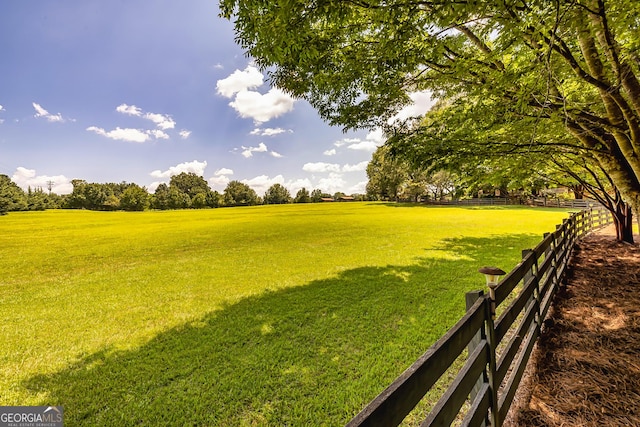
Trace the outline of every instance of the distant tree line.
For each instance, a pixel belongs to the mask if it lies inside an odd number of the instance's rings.
[[[563,187],[572,191],[575,198],[584,198],[584,185],[580,185],[576,178],[568,176],[567,172],[549,165],[543,156],[538,156],[534,159],[512,158],[504,158],[497,159],[487,158],[470,161],[464,158],[451,158],[446,161],[434,162],[429,166],[393,152],[390,145],[385,144],[375,151],[367,167],[368,182],[366,189],[368,198],[375,200],[408,201],[418,202],[428,200],[439,201],[449,199],[495,197],[528,198],[537,197],[552,188]]]
[[[41,188],[33,189],[29,188],[26,192],[11,180],[8,176],[0,174],[0,215],[10,211],[24,211],[33,210],[31,211],[60,208],[62,206],[64,197],[51,193],[45,193]]]
[[[313,203],[330,200],[343,200],[346,194],[339,192],[332,195],[315,188],[310,192],[305,188],[300,189],[293,198],[289,191],[282,184],[273,184],[261,198],[249,185],[236,180],[229,182],[222,194],[210,188],[206,180],[197,174],[184,172],[171,177],[169,184],[160,184],[153,193],[149,193],[146,188],[133,183],[90,183],[84,180],[76,179],[72,180],[73,189],[70,194],[61,196],[38,188],[25,191],[16,184],[6,175],[0,175],[0,215],[12,211],[21,211],[55,209],[83,209],[105,211],[121,210],[132,211],[182,209],[196,209],[241,206],[251,206],[264,204]],[[355,194],[347,198],[351,200],[365,200],[365,195]]]

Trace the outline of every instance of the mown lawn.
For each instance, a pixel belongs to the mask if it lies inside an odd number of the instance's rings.
[[[362,203],[340,203],[138,213],[69,211],[14,213],[0,218],[0,405],[63,405],[66,425],[294,425],[343,425],[406,368],[464,313],[464,292],[482,287],[485,279],[476,271],[482,265],[496,265],[508,271],[520,260],[521,249],[535,246],[545,231],[552,231],[568,214],[562,211],[537,209],[428,207]]]

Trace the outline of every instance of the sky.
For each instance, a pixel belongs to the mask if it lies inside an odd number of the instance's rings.
[[[261,197],[272,184],[283,184],[293,195],[302,187],[328,192],[365,193],[366,166],[374,150],[385,141],[379,130],[365,130],[343,133],[341,128],[328,126],[305,100],[297,100],[270,85],[267,78],[235,42],[232,23],[218,16],[217,0],[33,0],[0,1],[0,171],[23,188],[51,188],[58,195],[72,192],[71,179],[100,183],[127,181],[146,187],[150,192],[177,173],[192,172],[204,177],[213,189],[222,192],[231,179],[250,185]],[[401,114],[420,114],[430,107],[431,101],[427,93],[412,94],[415,103]]]

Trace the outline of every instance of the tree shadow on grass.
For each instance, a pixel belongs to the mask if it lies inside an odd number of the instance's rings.
[[[482,286],[483,280],[475,271],[483,264],[487,246],[516,246],[531,235],[512,235],[499,237],[451,239],[409,266],[364,267],[348,270],[333,278],[250,297],[211,313],[199,320],[164,332],[139,348],[125,351],[102,350],[56,374],[35,376],[23,385],[32,392],[44,392],[48,397],[46,404],[64,405],[66,425],[214,425],[225,426],[248,425],[343,425],[402,372],[464,313],[464,292]]]

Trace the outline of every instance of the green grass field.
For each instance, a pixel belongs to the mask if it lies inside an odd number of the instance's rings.
[[[428,207],[361,203],[266,206],[209,210],[130,213],[114,212],[62,211],[14,213],[0,218],[0,405],[64,405],[66,425],[288,425],[343,425],[405,369],[464,313],[464,292],[483,287],[484,279],[476,270],[483,265],[496,265],[508,271],[520,260],[521,250],[533,246],[567,216],[567,212],[541,209]]]

